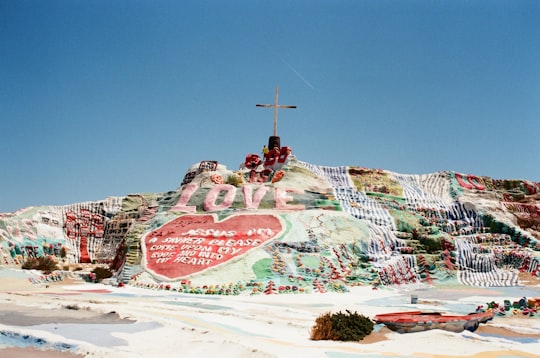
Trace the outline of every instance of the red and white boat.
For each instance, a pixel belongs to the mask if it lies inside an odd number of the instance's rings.
[[[484,323],[493,318],[494,312],[489,311],[472,313],[467,315],[446,315],[438,312],[407,311],[409,312],[399,312],[375,315],[374,319],[377,324],[384,324],[390,329],[399,333],[410,333],[424,331],[434,329],[441,329],[458,333],[467,330],[474,332],[478,327],[480,323]]]

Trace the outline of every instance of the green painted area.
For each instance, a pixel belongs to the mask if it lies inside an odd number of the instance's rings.
[[[158,198],[158,194],[150,194],[147,193],[143,194],[131,194],[125,197],[122,202],[122,207],[121,212],[134,212],[138,211],[142,207],[148,207],[150,203]]]
[[[273,261],[269,258],[265,258],[258,261],[254,264],[253,263],[252,269],[255,274],[257,279],[260,280],[270,277],[274,275],[270,267],[271,267]]]
[[[397,196],[384,193],[376,192],[366,192],[365,194],[369,196],[378,198],[383,199],[387,201],[392,201],[400,205],[406,205],[407,202],[405,198]]]
[[[421,222],[423,218],[416,213],[409,211],[391,209],[393,210],[389,210],[390,214],[394,219],[395,224],[398,231],[408,233],[412,233],[414,229],[418,229],[422,226]]]
[[[340,202],[336,200],[320,199],[321,200],[316,200],[316,207],[321,208],[323,208],[337,211],[341,211],[343,210]]]
[[[312,269],[317,269],[320,265],[320,257],[316,255],[305,255],[307,256],[303,256],[301,260],[305,267]]]
[[[180,192],[174,191],[169,191],[169,192],[162,194],[157,198],[157,202],[159,206],[159,211],[168,211],[172,207],[178,202],[180,196]]]

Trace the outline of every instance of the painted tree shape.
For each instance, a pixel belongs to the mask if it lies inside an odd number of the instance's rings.
[[[455,258],[453,257],[448,249],[447,249],[440,253],[443,256],[445,265],[448,269],[453,271],[454,270],[456,269]]]
[[[389,278],[391,282],[392,283],[397,285],[401,284],[401,283],[394,268],[392,266],[388,266],[388,271]]]
[[[268,295],[273,294],[277,294],[275,286],[275,283],[271,280],[270,280],[267,285],[263,292],[264,293]]]
[[[397,273],[399,273],[399,278],[402,283],[405,282],[405,283],[416,282],[416,276],[414,272],[412,270],[410,266],[407,262],[407,261],[402,260],[402,265],[398,265],[397,268]]]
[[[333,280],[342,280],[343,278],[340,272],[334,267],[332,267],[330,275],[330,278]]]
[[[339,247],[340,251],[341,249],[342,256],[348,260],[352,260],[353,258],[353,257],[349,251],[349,249],[346,244],[342,243]]]
[[[315,278],[315,279],[313,282],[313,286],[314,292],[325,293],[326,291],[326,290],[323,284],[322,285],[318,279],[319,278]]]
[[[78,250],[79,254],[79,263],[90,263],[91,261],[89,256],[88,247],[87,233],[88,229],[86,217],[90,215],[87,209],[81,209],[81,213],[77,214],[73,212],[66,212],[66,221],[64,227],[67,237],[75,242],[79,241],[79,246]]]
[[[334,248],[333,251],[336,256],[342,273],[346,274],[347,275],[351,273],[351,271],[346,265],[343,261],[342,256],[338,251],[338,250]],[[336,271],[332,264],[332,273],[334,276],[334,271]],[[342,275],[338,273],[339,277],[340,279]],[[339,247],[343,250],[343,246]]]
[[[330,278],[334,280],[338,279],[342,279],[342,272],[340,272],[332,262],[332,261],[325,257],[322,257],[321,263],[323,267],[326,266],[324,267],[330,268],[331,272],[330,274]]]
[[[430,284],[434,283],[429,270],[429,265],[423,255],[419,255],[418,257],[419,267],[421,275],[423,274],[425,276],[422,280],[422,281],[426,281]]]

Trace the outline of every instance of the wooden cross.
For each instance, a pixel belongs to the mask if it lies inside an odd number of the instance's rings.
[[[278,108],[293,108],[293,109],[297,108],[296,106],[282,105],[278,105],[278,88],[276,85],[275,94],[275,100],[274,104],[256,104],[257,107],[274,108],[274,136],[277,136],[277,114]]]

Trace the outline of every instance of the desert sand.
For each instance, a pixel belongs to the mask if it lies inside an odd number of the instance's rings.
[[[13,357],[195,357],[215,355],[230,357],[394,357],[537,357],[540,350],[540,322],[538,318],[521,315],[497,316],[474,332],[455,333],[437,330],[406,334],[395,333],[382,325],[376,325],[374,331],[361,342],[310,341],[310,331],[317,317],[323,313],[351,310],[371,318],[380,313],[419,309],[464,314],[474,311],[478,305],[523,297],[540,296],[540,288],[536,283],[528,286],[483,288],[458,285],[447,285],[443,287],[411,286],[374,288],[370,286],[353,287],[349,293],[324,293],[222,296],[206,295],[193,295],[167,291],[84,283],[80,281],[67,279],[59,282],[35,284],[28,280],[25,271],[2,269],[0,273],[0,356]],[[419,296],[416,304],[411,303],[412,294]]]

